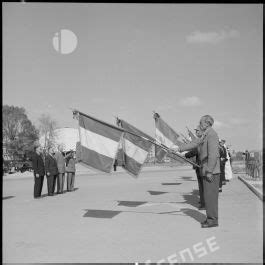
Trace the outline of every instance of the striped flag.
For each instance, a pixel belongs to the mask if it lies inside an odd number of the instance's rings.
[[[153,144],[150,141],[146,140],[151,138],[150,137],[138,129],[123,120],[118,119],[118,124],[125,130],[123,138],[123,160],[124,158],[123,168],[133,175],[138,176],[144,163],[151,148]],[[137,135],[133,135],[126,132],[130,132]],[[138,135],[140,136],[135,136]],[[141,136],[143,137],[138,137]]]
[[[155,156],[157,160],[157,161],[161,162],[167,154],[167,151],[166,151],[162,148],[158,146],[155,146]]]
[[[123,131],[119,128],[83,114],[79,112],[79,127],[80,143],[80,147],[81,161],[87,165],[98,170],[108,173],[110,173],[113,167],[114,162],[117,155],[119,144],[123,134]]]
[[[81,161],[81,144],[79,140],[76,144],[76,161],[79,162]]]
[[[158,142],[168,147],[169,148],[173,148],[177,146],[183,145],[183,142],[181,142],[181,138],[179,134],[174,131],[165,121],[163,121],[159,115],[160,114],[155,113],[154,115],[156,130],[156,138]]]

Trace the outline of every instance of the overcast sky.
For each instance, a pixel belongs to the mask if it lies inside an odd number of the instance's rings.
[[[93,4],[3,3],[3,104],[21,106],[25,108],[29,117],[35,124],[42,113],[50,113],[61,127],[77,127],[76,120],[72,119],[71,107],[96,117],[110,123],[114,123],[114,116],[118,116],[154,137],[154,122],[152,116],[153,109],[178,132],[186,133],[185,125],[194,129],[202,115],[209,114],[215,118],[215,128],[220,138],[225,138],[234,150],[261,149],[262,129],[263,27],[262,4],[223,5],[218,4]],[[56,32],[62,29],[68,29],[75,33],[78,41],[76,49],[71,54],[60,54],[54,48],[52,40]]]

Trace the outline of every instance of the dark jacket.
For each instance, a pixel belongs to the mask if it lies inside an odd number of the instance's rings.
[[[56,175],[60,172],[58,172],[57,163],[54,157],[52,157],[50,154],[46,155],[45,160],[45,164],[46,176],[48,172],[51,175]]]
[[[192,162],[196,163],[196,164],[200,165],[199,155],[198,152],[198,148],[196,148],[192,150],[186,153],[185,152],[185,157],[192,160]],[[193,166],[193,169],[197,169],[197,167],[195,166]]]
[[[36,153],[35,152],[32,156],[31,161],[32,159],[32,165],[34,173],[34,175],[37,174],[41,175],[39,176],[44,176],[45,174],[45,169],[44,162],[42,156]]]
[[[220,157],[220,164],[221,166],[225,166],[225,164],[227,160],[226,155],[226,151],[225,147],[220,145],[219,147]]]
[[[75,159],[72,157],[68,157],[70,158],[66,158],[66,172],[74,172],[76,171],[75,166]]]

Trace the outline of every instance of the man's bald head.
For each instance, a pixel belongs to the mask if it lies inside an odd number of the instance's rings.
[[[214,118],[213,120],[212,116],[208,115],[205,115],[201,117],[200,122],[200,128],[201,126],[202,130],[206,130],[207,128],[212,126],[214,123]]]

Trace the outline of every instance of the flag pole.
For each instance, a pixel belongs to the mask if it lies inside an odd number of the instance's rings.
[[[156,163],[156,145],[155,147],[155,153],[154,162],[154,166]],[[156,112],[153,110],[153,116],[154,116]],[[155,132],[155,139],[157,139],[156,134],[156,129]],[[164,155],[163,159],[165,157]],[[156,128],[156,127],[155,126],[155,128]]]
[[[187,142],[191,142],[181,133],[180,134]]]
[[[123,132],[128,133],[135,136],[146,140],[157,146],[161,147],[167,151],[168,151],[173,154],[180,158],[196,167],[200,167],[200,166],[186,158],[182,156],[174,151],[170,149],[166,146],[162,144],[157,143],[152,140],[134,133],[126,130],[124,129],[113,125],[97,119],[79,111],[75,109],[74,108],[73,112],[77,112],[82,115],[86,117],[94,120],[101,123],[114,129],[116,129]]]

